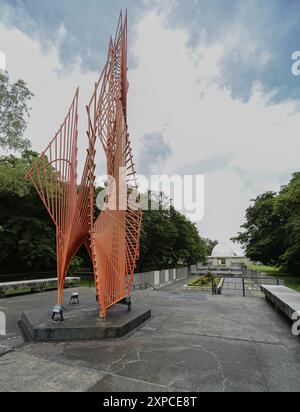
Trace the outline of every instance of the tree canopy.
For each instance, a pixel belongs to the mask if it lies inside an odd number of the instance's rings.
[[[30,142],[23,137],[26,126],[26,119],[29,115],[30,111],[29,105],[32,95],[24,82],[20,80],[16,83],[11,85],[7,73],[0,73],[0,148],[7,150],[18,151],[22,153],[19,157],[12,155],[0,158],[0,273],[33,272],[41,271],[56,270],[56,257],[55,228],[31,181],[27,181],[23,178],[38,158],[38,154],[29,150]],[[142,271],[163,269],[180,265],[190,265],[205,260],[213,242],[205,241],[201,238],[195,225],[171,206],[169,200],[159,192],[151,197],[156,204],[156,210],[148,210],[144,214],[141,236],[140,251],[140,259],[137,270]],[[90,260],[87,253],[81,251],[80,258],[75,261],[75,265],[81,264],[85,267],[90,267]],[[102,189],[97,188],[95,192],[95,198]]]
[[[12,273],[18,271],[25,272],[29,270],[37,271],[42,270],[55,269],[55,232],[51,222],[32,184],[24,179],[25,174],[33,163],[38,157],[37,153],[25,151],[20,159],[13,156],[5,157],[0,159],[0,254],[1,272]]]
[[[28,149],[30,146],[30,141],[24,138],[24,134],[27,124],[27,119],[30,113],[29,103],[33,95],[28,89],[24,81],[20,80],[13,84],[10,83],[9,77],[7,72],[0,72],[0,148],[7,150],[20,151]]]
[[[208,256],[211,256],[214,248],[220,243],[216,240],[214,240],[214,241],[208,238],[206,238],[205,240],[204,238],[205,245],[206,243],[207,251]]]
[[[156,270],[170,268],[180,265],[189,265],[197,263],[201,261],[205,262],[208,250],[205,241],[201,238],[195,225],[191,222],[182,214],[175,210],[173,206],[166,207],[167,199],[159,197],[159,194],[153,194],[160,203],[164,203],[159,210],[147,210],[144,212],[142,229],[141,234],[140,255],[140,259],[138,263],[138,270],[143,271]]]
[[[252,205],[246,210],[246,222],[242,227],[243,230],[234,240],[242,244],[245,248],[247,256],[254,261],[260,261],[262,264],[282,267],[283,270],[294,274],[300,274],[300,172],[294,174],[288,185],[283,187],[279,193],[267,192],[257,197]]]
[[[19,272],[56,270],[55,238],[55,228],[31,181],[24,180],[24,176],[38,158],[38,154],[31,151],[24,151],[20,158],[12,155],[0,158],[0,256],[1,272],[12,273]],[[137,267],[138,271],[156,270],[183,265],[190,265],[206,259],[208,248],[205,241],[201,238],[195,225],[171,206],[166,207],[166,198],[154,193],[156,200],[162,207],[158,210],[144,211],[140,248],[140,260]],[[89,255],[83,251],[77,264],[82,264],[85,268],[90,266]],[[103,189],[97,188],[95,196]]]

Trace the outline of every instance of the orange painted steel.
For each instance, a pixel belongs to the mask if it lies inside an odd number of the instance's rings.
[[[90,103],[87,107],[88,123],[88,149],[81,184],[77,187],[78,91],[77,91],[65,121],[51,143],[27,175],[33,182],[56,227],[57,247],[58,304],[62,304],[64,283],[71,261],[81,246],[85,244],[90,254],[94,269],[95,285],[99,303],[101,317],[106,317],[108,309],[125,299],[130,297],[136,263],[139,256],[139,243],[142,218],[142,213],[139,206],[138,186],[127,124],[127,95],[128,91],[127,70],[127,15],[121,13],[115,38],[110,40],[107,60],[101,76],[95,87]],[[95,219],[96,143],[100,141],[107,160],[107,182],[105,202],[99,216]]]

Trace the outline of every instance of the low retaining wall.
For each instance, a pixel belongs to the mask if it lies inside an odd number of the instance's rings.
[[[262,291],[265,295],[267,300],[273,303],[276,309],[281,311],[292,320],[295,313],[300,313],[300,293],[297,292],[289,288],[282,286],[278,286],[262,285],[261,288]]]
[[[57,279],[44,279],[42,280],[35,280],[15,282],[0,283],[0,298],[4,298],[7,293],[16,291],[29,290],[29,289],[33,292],[40,292],[52,289],[57,289]],[[71,287],[75,287],[79,286],[81,281],[80,277],[68,277],[65,282],[65,288]]]
[[[192,268],[186,267],[185,268],[169,269],[158,271],[149,272],[136,274],[134,280],[134,286],[140,286],[138,285],[148,284],[155,287],[159,287],[159,286],[177,281],[183,279],[188,278],[192,273]]]
[[[195,265],[190,267],[184,267],[173,269],[169,269],[135,274],[133,286],[136,286],[149,284],[154,287],[158,287],[187,278],[192,275],[197,275],[197,267]],[[5,297],[5,293],[12,292],[18,290],[26,290],[31,289],[32,292],[53,289],[57,289],[57,281],[56,277],[51,279],[46,279],[10,282],[0,283],[0,298]],[[65,287],[79,287],[80,285],[81,277],[68,277],[65,283]],[[91,281],[94,274],[90,273]]]

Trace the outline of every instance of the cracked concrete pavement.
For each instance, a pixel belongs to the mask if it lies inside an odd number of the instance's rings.
[[[243,297],[228,293],[223,296],[212,296],[208,293],[187,291],[182,288],[186,280],[155,291],[134,292],[132,301],[152,307],[152,319],[124,338],[112,341],[56,343],[35,343],[25,342],[17,323],[23,310],[30,310],[34,308],[49,309],[55,300],[55,292],[13,298],[0,301],[0,310],[6,312],[8,337],[0,337],[0,391],[51,391],[130,392],[134,391],[149,392],[166,392],[187,391],[206,392],[281,391],[300,392],[300,339],[291,335],[291,324],[284,316],[276,312],[262,297]],[[84,288],[80,292],[82,305],[88,305],[94,298],[94,289]],[[65,294],[66,303],[71,292],[67,290]]]

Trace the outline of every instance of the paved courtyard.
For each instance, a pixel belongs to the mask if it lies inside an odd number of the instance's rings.
[[[235,292],[228,291],[222,296],[212,296],[208,293],[182,290],[185,280],[156,291],[135,292],[132,299],[138,303],[144,302],[152,308],[153,318],[130,335],[116,341],[60,343],[26,343],[17,323],[23,310],[29,311],[35,308],[46,310],[52,307],[57,293],[51,292],[0,300],[0,311],[6,312],[8,323],[8,336],[0,338],[0,391],[122,391],[126,392],[135,391],[216,391],[300,391],[300,339],[292,336],[290,322],[282,315],[276,312],[263,298],[248,296],[244,298]],[[81,306],[85,307],[95,300],[94,289],[83,288],[79,290],[81,297]],[[65,294],[66,303],[72,291],[68,289]]]

